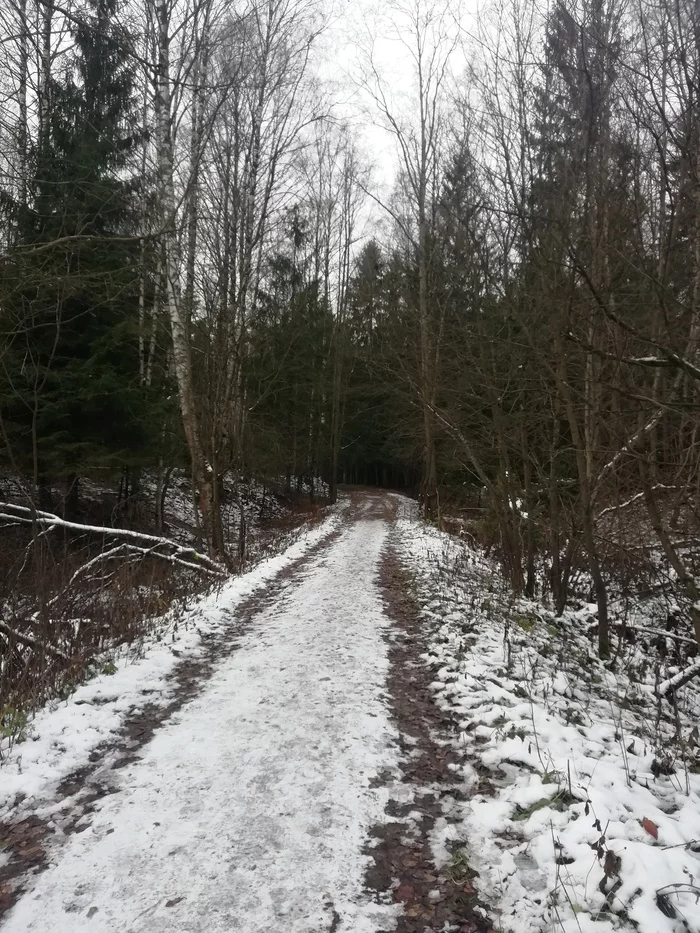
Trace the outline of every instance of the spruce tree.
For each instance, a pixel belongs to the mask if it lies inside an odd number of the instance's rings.
[[[135,238],[137,190],[130,173],[135,147],[134,72],[127,53],[129,38],[115,23],[115,0],[92,0],[93,18],[75,27],[71,68],[52,82],[49,117],[37,156],[32,197],[20,218],[18,246],[3,264],[4,320],[7,380],[2,393],[4,420],[13,457],[23,468],[38,467],[39,479],[68,480],[96,469],[111,472],[144,460],[154,402],[139,379],[138,342],[139,245]]]

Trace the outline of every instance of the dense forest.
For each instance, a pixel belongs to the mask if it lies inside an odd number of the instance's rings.
[[[0,463],[2,467],[2,648],[19,678],[23,650],[41,643],[54,659],[65,655],[58,615],[73,634],[77,583],[110,567],[123,583],[143,557],[221,575],[245,554],[244,490],[257,483],[274,495],[335,501],[339,483],[384,484],[419,496],[425,517],[467,535],[496,555],[512,588],[563,609],[582,594],[595,603],[599,653],[611,653],[608,593],[672,580],[671,624],[700,640],[700,586],[694,577],[700,486],[700,16],[696,3],[605,0],[496,0],[476,18],[443,1],[397,0],[356,40],[348,76],[328,78],[337,13],[312,0],[65,0],[7,0],[0,13]],[[176,476],[197,517],[194,540],[177,544],[163,512]],[[373,124],[397,156],[391,183],[380,185],[362,124]],[[388,47],[406,64],[398,85]],[[110,507],[94,508],[95,487]],[[233,538],[228,514],[241,512]]]

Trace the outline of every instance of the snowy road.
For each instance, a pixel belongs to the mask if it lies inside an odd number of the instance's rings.
[[[31,931],[111,933],[118,931],[238,931],[242,933],[366,933],[393,927],[392,907],[376,905],[362,890],[367,859],[363,852],[371,826],[383,820],[387,791],[373,785],[376,774],[397,767],[396,736],[384,695],[388,665],[385,635],[392,624],[384,612],[376,575],[390,525],[374,515],[370,498],[340,533],[285,580],[278,600],[255,615],[252,624],[200,693],[158,730],[137,761],[112,774],[116,792],[101,799],[86,831],[71,836],[52,850],[51,863],[5,919],[3,933]]]

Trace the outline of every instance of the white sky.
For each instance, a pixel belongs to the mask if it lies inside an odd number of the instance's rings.
[[[363,69],[371,48],[385,87],[390,96],[392,109],[404,119],[410,119],[415,108],[416,80],[406,42],[410,42],[410,34],[401,32],[402,14],[385,0],[334,0],[330,26],[322,39],[323,60],[320,72],[324,81],[332,86],[339,118],[350,125],[365,157],[372,167],[372,189],[380,197],[387,197],[395,179],[399,160],[396,138],[382,126],[381,115],[369,92],[362,87]],[[458,1],[438,0],[432,7],[430,0],[425,0],[424,9],[446,8],[452,37],[456,37],[458,32],[457,22],[470,26],[474,23],[477,0],[466,0],[466,6]],[[457,75],[464,70],[465,60],[463,48],[458,44],[450,58],[452,74]],[[382,212],[378,209],[369,211],[374,226],[381,218]],[[403,6],[409,8],[422,0],[404,0]]]

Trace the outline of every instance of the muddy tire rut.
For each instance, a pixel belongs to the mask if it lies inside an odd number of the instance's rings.
[[[56,847],[70,835],[87,829],[98,802],[107,795],[120,792],[112,773],[134,762],[155,733],[202,691],[220,663],[237,648],[239,638],[245,634],[258,613],[273,604],[282,601],[289,584],[304,573],[307,563],[342,535],[345,521],[285,568],[259,592],[240,603],[231,615],[229,624],[215,632],[203,633],[200,654],[184,659],[176,665],[171,675],[172,686],[165,704],[147,703],[127,715],[120,729],[110,741],[96,747],[90,754],[88,764],[64,778],[55,788],[51,819],[43,818],[22,805],[21,797],[15,802],[16,811],[0,822],[0,851],[6,855],[5,865],[0,864],[0,921],[27,888],[32,877],[45,869]]]
[[[380,573],[380,581],[387,613],[395,623],[396,633],[389,646],[390,672],[388,683],[393,715],[401,734],[402,756],[400,787],[394,787],[392,796],[408,802],[391,801],[387,809],[387,822],[376,826],[367,853],[373,860],[367,875],[367,886],[380,898],[391,897],[404,908],[396,926],[397,933],[436,933],[448,930],[463,933],[493,933],[491,924],[479,901],[476,873],[471,870],[459,846],[460,856],[450,867],[437,870],[431,848],[431,834],[438,819],[445,817],[444,801],[463,796],[453,769],[457,762],[450,739],[451,724],[441,713],[434,701],[431,688],[432,674],[421,656],[427,649],[426,631],[411,593],[410,580],[391,545],[385,552]],[[386,775],[387,784],[394,779]]]

